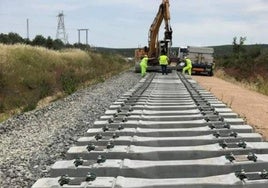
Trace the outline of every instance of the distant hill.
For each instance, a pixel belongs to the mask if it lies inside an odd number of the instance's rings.
[[[102,53],[117,54],[121,55],[125,57],[134,57],[134,53],[136,48],[109,48],[99,47],[95,47],[94,50],[95,50]]]
[[[110,48],[96,47],[95,50],[100,52],[107,53],[115,54],[119,54],[125,57],[133,57],[136,48]],[[218,46],[209,46],[213,48],[214,48],[214,54],[216,58],[218,57],[227,56],[231,54],[233,49],[233,46],[231,45],[222,45]],[[264,50],[268,50],[268,44],[255,44],[253,45],[245,45],[245,48],[248,52],[248,50],[257,49]],[[171,51],[178,51],[178,48],[180,47],[172,47]]]
[[[233,46],[231,45],[223,45],[221,46],[212,46],[214,49],[214,53],[216,58],[218,57],[227,56],[231,55],[233,51],[231,50],[233,50]],[[244,45],[244,46],[247,52],[248,51],[259,49],[262,51],[264,51],[268,50],[268,44],[255,44],[253,45]]]

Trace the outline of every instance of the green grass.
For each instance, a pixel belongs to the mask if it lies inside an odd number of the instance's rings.
[[[38,102],[45,97],[54,95],[55,93],[62,92],[67,95],[72,93],[87,83],[94,83],[103,81],[107,78],[125,70],[131,67],[133,65],[126,62],[120,56],[113,54],[108,55],[100,53],[87,52],[75,49],[59,51],[48,50],[48,49],[41,47],[34,47],[26,45],[6,45],[0,44],[0,121],[7,118],[7,113],[12,115],[17,113],[31,110],[36,108]]]

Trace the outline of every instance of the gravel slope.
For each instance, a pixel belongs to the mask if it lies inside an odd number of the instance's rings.
[[[81,90],[66,98],[52,103],[44,108],[19,115],[12,118],[0,124],[0,134],[1,138],[0,143],[0,188],[21,187],[31,187],[38,178],[47,176],[51,165],[57,160],[64,159],[66,151],[76,140],[80,136],[84,134],[89,127],[93,125],[94,121],[102,115],[112,102],[116,100],[121,95],[138,83],[141,75],[133,73],[133,71],[127,71],[100,84]]]

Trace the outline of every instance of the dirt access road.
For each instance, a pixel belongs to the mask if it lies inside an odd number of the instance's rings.
[[[247,123],[248,124],[255,128],[255,131],[263,135],[264,139],[268,140],[268,96],[263,95],[253,91],[251,91],[242,87],[215,77],[199,76],[192,76],[192,78],[198,82],[203,88],[213,93],[218,99],[222,101],[230,107],[233,111],[237,113],[243,118],[244,118]]]

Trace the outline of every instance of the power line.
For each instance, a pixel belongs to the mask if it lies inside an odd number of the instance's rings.
[[[62,11],[61,13],[59,13],[57,17],[58,17],[58,22],[57,31],[56,38],[62,40],[64,44],[67,44],[68,43],[67,38],[66,32],[65,30],[64,19],[64,15]]]

